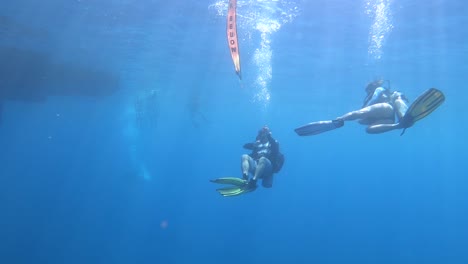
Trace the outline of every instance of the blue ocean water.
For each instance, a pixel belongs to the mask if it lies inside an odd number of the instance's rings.
[[[227,0],[193,1],[122,0],[114,1],[42,1],[18,0],[0,4],[0,110],[0,263],[420,263],[468,263],[468,181],[465,167],[467,118],[465,113],[468,28],[468,6],[464,1],[380,0],[343,1],[267,0],[239,0],[237,4],[242,81],[235,75],[226,40]],[[411,101],[431,86],[444,91],[447,100],[440,108],[400,136],[400,130],[378,135],[366,135],[364,126],[348,122],[343,128],[313,137],[298,137],[292,129],[308,122],[331,119],[362,106],[365,84],[377,78],[390,80],[391,89],[402,90]],[[243,196],[226,198],[219,196],[209,179],[226,176],[241,176],[240,163],[244,143],[253,141],[259,128],[267,123],[286,157],[284,168],[275,176],[273,189],[260,188]]]

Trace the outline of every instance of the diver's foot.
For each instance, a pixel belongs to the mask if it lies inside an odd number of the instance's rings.
[[[242,177],[244,180],[248,180],[249,176],[248,177],[248,173],[243,173]]]
[[[247,184],[247,186],[249,189],[253,189],[256,188],[257,184],[257,180],[252,178],[252,179],[249,180]]]

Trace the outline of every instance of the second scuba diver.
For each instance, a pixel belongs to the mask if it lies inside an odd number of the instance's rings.
[[[392,91],[388,88],[383,88],[383,80],[377,80],[368,84],[366,88],[367,95],[361,109],[349,112],[333,120],[313,122],[294,129],[299,136],[305,136],[314,135],[342,127],[345,121],[349,121],[358,120],[359,123],[367,126],[366,132],[372,134],[382,133],[397,129],[403,129],[401,136],[405,132],[406,128],[413,126],[415,122],[427,116],[440,106],[444,102],[445,98],[444,94],[439,90],[432,88],[426,91],[417,98],[408,109],[408,101],[404,95],[398,91]]]

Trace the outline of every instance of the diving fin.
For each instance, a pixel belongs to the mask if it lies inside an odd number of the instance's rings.
[[[219,178],[211,180],[210,181],[214,183],[223,184],[228,184],[238,186],[240,187],[246,185],[248,181],[240,178],[234,177],[222,177],[224,178]]]
[[[406,129],[414,125],[418,120],[422,119],[430,114],[435,110],[445,101],[445,97],[443,93],[439,90],[435,88],[431,88],[419,96],[411,105],[403,117],[399,122],[401,127],[404,128],[401,134],[402,135],[404,134]]]
[[[232,185],[234,186],[220,188],[215,191],[218,191],[222,196],[226,197],[242,195],[243,194],[254,191],[257,187],[254,185],[249,185],[247,180],[245,180],[240,178],[232,177],[225,177],[223,178],[218,178],[210,181],[214,183],[223,184],[227,184]]]
[[[335,120],[313,122],[303,126],[295,129],[294,131],[300,136],[306,136],[315,135],[342,127],[344,125],[344,121],[339,119],[335,119]]]
[[[217,191],[223,196],[225,197],[236,196],[251,192],[255,190],[256,188],[256,186],[251,186],[247,184],[243,185],[245,186],[228,187],[220,188],[215,191]]]

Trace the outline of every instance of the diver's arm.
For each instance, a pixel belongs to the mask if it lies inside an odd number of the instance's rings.
[[[372,97],[364,106],[366,107],[375,104],[377,101],[382,95],[385,91],[385,88],[381,87],[378,87],[374,92]]]
[[[254,150],[255,148],[256,143],[247,143],[243,145],[243,148],[250,150]]]
[[[274,142],[272,145],[272,151],[270,161],[272,164],[273,169],[273,173],[276,173],[280,171],[283,165],[284,159],[284,157],[280,152],[279,142],[276,140],[274,140]]]
[[[271,137],[270,138],[270,142],[272,146],[271,149],[272,149],[272,153],[276,156],[279,151],[279,142]]]
[[[269,158],[271,163],[274,164],[276,163],[277,157],[279,154],[279,142],[271,137],[270,136],[269,142],[270,140],[271,148],[271,153]]]

